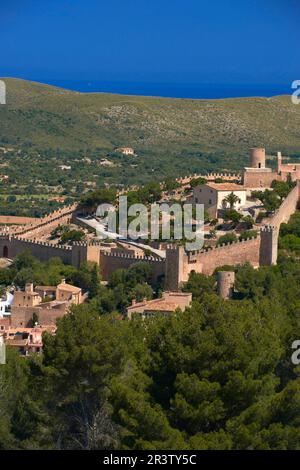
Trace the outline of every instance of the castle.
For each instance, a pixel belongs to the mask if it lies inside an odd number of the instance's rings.
[[[85,261],[96,262],[99,266],[104,282],[116,269],[127,268],[139,262],[145,262],[151,265],[153,281],[164,278],[165,289],[171,291],[178,291],[187,280],[192,271],[209,275],[213,273],[217,267],[228,265],[232,266],[248,262],[254,267],[274,265],[277,261],[277,250],[279,229],[282,222],[287,222],[292,214],[296,211],[300,195],[300,181],[296,185],[272,217],[264,219],[257,237],[194,252],[186,252],[182,246],[168,245],[165,250],[165,256],[146,256],[133,252],[110,249],[107,245],[95,240],[89,243],[75,243],[71,246],[59,245],[49,242],[39,241],[41,235],[63,223],[70,223],[71,219],[76,219],[77,205],[68,206],[42,219],[37,223],[31,223],[12,231],[8,234],[4,231],[0,236],[0,257],[12,259],[28,248],[40,261],[46,261],[53,257],[60,257],[64,263],[70,264],[77,268]],[[281,155],[278,154],[277,171],[265,167],[265,149],[251,149],[251,166],[243,171],[243,183],[249,187],[268,187],[274,179],[281,180],[287,179],[289,174],[294,181],[300,179],[300,165],[283,165]]]
[[[277,153],[277,163],[275,171],[270,168],[266,167],[266,154],[264,148],[252,148],[250,151],[250,167],[244,168],[242,178],[243,185],[247,188],[263,188],[270,187],[273,180],[282,181],[287,181],[288,177],[290,177],[292,181],[296,181],[300,179],[300,164],[283,164],[281,151]]]

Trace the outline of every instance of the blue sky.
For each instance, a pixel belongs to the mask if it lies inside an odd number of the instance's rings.
[[[285,84],[300,78],[300,0],[91,0],[0,0],[1,29],[0,76],[12,76],[44,80],[90,80],[174,83],[240,83]]]

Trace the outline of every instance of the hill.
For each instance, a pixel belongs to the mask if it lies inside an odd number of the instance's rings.
[[[287,151],[300,151],[300,107],[293,105],[289,96],[280,96],[272,98],[250,98],[215,100],[172,99],[92,93],[80,93],[31,82],[13,79],[5,79],[7,87],[7,106],[0,107],[1,134],[12,143],[19,137],[21,143],[29,141],[38,147],[71,149],[100,147],[109,150],[121,145],[131,145],[139,151],[148,150],[158,151],[165,150],[179,152],[189,149],[197,149],[203,151],[214,151],[234,148],[243,150],[255,145],[263,145],[270,149],[281,148]]]
[[[31,185],[31,191],[36,192],[37,184],[42,185],[42,193],[47,192],[46,185],[69,194],[81,183],[81,192],[89,185],[142,183],[152,179],[163,179],[166,175],[177,176],[194,172],[239,170],[247,161],[249,147],[265,146],[269,153],[280,150],[294,158],[300,157],[300,107],[292,104],[290,96],[279,96],[271,98],[252,98],[209,100],[173,99],[93,93],[79,93],[37,83],[9,78],[5,80],[7,87],[7,105],[0,106],[0,147],[13,149],[0,155],[0,165],[6,167],[4,171],[17,186]],[[136,150],[138,157],[127,157],[115,153],[114,149],[120,146],[130,146]],[[111,166],[100,165],[103,158],[108,158]],[[68,167],[61,171],[60,165]]]

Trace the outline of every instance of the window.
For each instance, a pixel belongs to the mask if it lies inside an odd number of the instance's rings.
[[[209,204],[212,204],[212,200],[210,198],[209,200]]]

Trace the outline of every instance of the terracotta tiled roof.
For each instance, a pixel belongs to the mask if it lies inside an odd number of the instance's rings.
[[[21,347],[26,346],[28,343],[28,338],[26,339],[13,338],[15,337],[11,338],[7,338],[6,340],[6,344],[13,346],[16,346]]]
[[[178,304],[171,302],[167,302],[163,300],[161,301],[160,302],[159,300],[152,303],[146,304],[146,309],[144,310],[155,311],[169,311],[173,312],[179,307]]]
[[[207,185],[207,186],[217,190],[223,191],[246,191],[246,189],[241,185],[240,185],[233,183],[216,183],[213,182],[205,184]]]
[[[56,289],[56,287],[54,286],[44,286],[40,285],[42,286],[36,286],[35,289],[40,290],[51,290],[55,291]]]
[[[58,289],[74,293],[78,293],[82,290],[81,289],[72,285],[66,283],[62,283],[57,286]]]
[[[156,300],[145,301],[137,303],[136,304],[129,307],[128,306],[128,310],[134,311],[135,308],[139,307],[145,307],[145,310],[154,311],[174,311],[178,308],[178,304],[173,302],[168,302],[163,299],[154,299]]]

